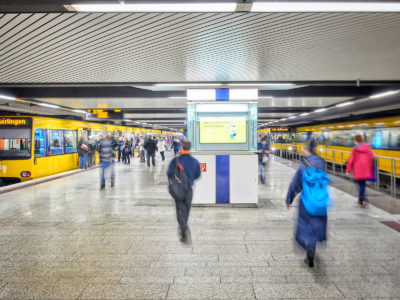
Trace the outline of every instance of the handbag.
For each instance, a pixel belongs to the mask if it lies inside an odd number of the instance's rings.
[[[268,162],[269,158],[264,152],[264,154],[262,158],[262,163],[265,164]]]

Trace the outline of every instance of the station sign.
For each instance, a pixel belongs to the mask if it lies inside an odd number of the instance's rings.
[[[271,128],[271,132],[288,132],[291,130],[288,128]]]
[[[30,128],[32,125],[32,119],[30,118],[13,118],[7,117],[9,118],[0,118],[0,128]]]
[[[123,119],[123,112],[120,110],[110,110],[98,109],[94,109],[92,110],[87,111],[91,113],[94,115],[94,116],[100,119],[119,119],[117,120]]]

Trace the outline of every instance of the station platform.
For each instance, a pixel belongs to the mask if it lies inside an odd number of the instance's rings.
[[[318,299],[329,298],[370,299],[400,297],[400,233],[381,222],[400,222],[400,216],[391,214],[371,205],[366,208],[359,207],[355,197],[334,187],[332,189],[334,204],[328,219],[328,243],[317,249],[316,265],[312,270],[303,263],[305,253],[294,244],[294,228],[297,212],[297,205],[287,212],[284,201],[290,181],[295,171],[291,162],[272,157],[267,168],[267,183],[259,186],[259,208],[211,207],[193,207],[189,221],[192,233],[192,245],[183,245],[178,240],[174,203],[167,191],[166,169],[172,154],[167,151],[167,160],[163,163],[157,155],[156,167],[149,168],[136,157],[129,166],[120,164],[116,165],[116,185],[112,188],[108,184],[104,191],[99,190],[99,169],[93,169],[9,192],[0,194],[0,298],[5,299],[249,299],[308,298]]]

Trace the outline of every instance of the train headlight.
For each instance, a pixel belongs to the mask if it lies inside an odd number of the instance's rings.
[[[22,176],[20,177],[31,177],[31,172],[29,171],[24,171],[23,172],[22,171],[20,175]]]
[[[292,147],[288,147],[288,150],[291,151],[294,149]]]
[[[274,151],[277,149],[274,147],[272,147],[271,150]]]

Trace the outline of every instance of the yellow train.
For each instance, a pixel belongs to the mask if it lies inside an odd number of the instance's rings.
[[[79,160],[77,152],[77,146],[78,140],[82,135],[86,139],[91,138],[98,139],[101,134],[113,134],[117,137],[121,136],[128,137],[134,133],[173,134],[172,132],[131,127],[72,120],[60,119],[36,116],[8,116],[4,117],[0,117],[0,185],[30,180],[50,175],[75,169],[79,167]]]
[[[292,151],[299,152],[305,141],[310,134],[318,140],[318,154],[327,161],[339,165],[346,164],[354,146],[353,141],[353,137],[355,133],[360,133],[364,136],[364,140],[370,145],[375,155],[379,156],[378,165],[381,172],[400,176],[400,160],[400,117],[390,117],[384,118],[350,122],[310,126],[296,128],[292,137],[292,144],[285,147],[291,147]]]

